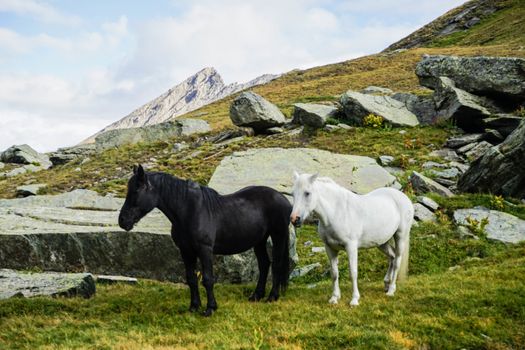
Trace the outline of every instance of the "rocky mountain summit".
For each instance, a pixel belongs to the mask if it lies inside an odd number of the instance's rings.
[[[158,97],[142,106],[123,118],[109,125],[96,134],[81,143],[92,143],[97,136],[109,130],[135,128],[154,125],[164,122],[199,108],[205,105],[230,95],[234,93],[248,88],[266,83],[278,77],[279,75],[266,74],[258,77],[246,83],[234,83],[226,85],[216,69],[212,67],[207,67],[196,73]]]

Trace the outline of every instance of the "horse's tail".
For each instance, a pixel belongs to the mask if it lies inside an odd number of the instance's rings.
[[[400,269],[398,275],[398,280],[402,281],[408,278],[408,273],[409,258],[410,244],[410,233],[414,218],[414,211],[412,203],[410,201],[410,209],[405,211],[403,214],[403,219],[404,223],[403,232],[404,236],[402,239],[405,245],[404,251],[401,260]]]
[[[283,230],[282,234],[278,235],[275,240],[272,254],[273,266],[273,272],[276,277],[280,291],[283,293],[285,292],[288,286],[290,272],[289,270],[290,258],[289,254],[290,236],[290,232],[287,225],[287,230]]]

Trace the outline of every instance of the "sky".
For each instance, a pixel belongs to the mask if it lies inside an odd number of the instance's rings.
[[[215,67],[226,83],[244,82],[266,73],[283,73],[297,68],[302,69],[346,60],[378,52],[447,11],[465,2],[461,0],[339,0],[157,0],[153,1],[125,0],[0,0],[0,152],[13,144],[26,143],[42,153],[62,147],[74,145],[156,97],[204,67]]]

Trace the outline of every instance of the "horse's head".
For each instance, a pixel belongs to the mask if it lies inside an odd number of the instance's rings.
[[[141,165],[134,167],[132,176],[128,182],[127,196],[119,215],[119,226],[127,231],[131,230],[136,223],[143,217],[156,207],[158,201],[157,194],[153,191],[153,187],[149,181],[148,176]]]
[[[291,223],[295,226],[300,226],[307,218],[314,209],[317,203],[317,194],[314,190],[313,185],[319,174],[302,174],[300,175],[296,172],[294,172],[294,178],[293,191],[292,193],[294,201],[292,212],[290,217]]]

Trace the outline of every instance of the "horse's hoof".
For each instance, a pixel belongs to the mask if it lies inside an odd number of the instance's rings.
[[[351,306],[358,306],[359,304],[359,303],[358,299],[352,299],[350,303]]]
[[[388,292],[390,285],[389,283],[385,283],[384,287],[384,291],[385,293]]]
[[[254,293],[249,297],[249,299],[248,300],[252,302],[256,302],[261,300],[264,297],[258,294]]]
[[[395,292],[393,291],[387,291],[386,295],[389,297],[393,297]]]
[[[277,301],[279,297],[274,295],[269,295],[267,299],[266,298],[266,302],[272,302]]]
[[[330,303],[328,304],[337,304],[339,299],[339,298],[333,296],[333,297],[330,298],[328,302]]]
[[[209,308],[207,309],[203,312],[203,316],[205,317],[209,317],[212,316],[212,315],[214,311],[214,309]]]
[[[196,305],[192,305],[189,307],[189,311],[193,313],[197,312],[199,310],[200,306]]]

